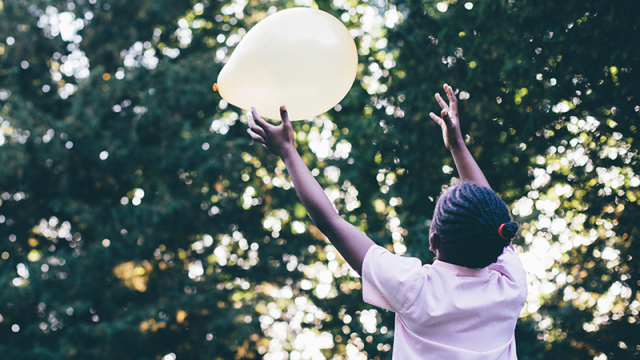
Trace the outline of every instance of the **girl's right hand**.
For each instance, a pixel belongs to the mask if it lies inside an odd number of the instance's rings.
[[[249,120],[249,128],[247,131],[252,139],[260,143],[271,152],[283,158],[288,155],[288,151],[295,151],[295,143],[293,130],[285,106],[280,106],[281,120],[281,124],[276,126],[269,123],[261,118],[253,106]]]
[[[460,125],[458,114],[457,99],[451,86],[444,84],[443,87],[449,100],[449,105],[444,101],[440,94],[436,94],[435,97],[442,109],[440,118],[431,111],[430,116],[442,129],[444,144],[449,150],[453,150],[465,146],[464,140],[461,134]]]

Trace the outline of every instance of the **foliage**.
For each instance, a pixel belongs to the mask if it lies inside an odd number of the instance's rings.
[[[7,358],[34,359],[288,358],[390,358],[393,333],[393,314],[375,310],[361,301],[360,281],[308,219],[289,182],[283,164],[245,136],[246,116],[209,90],[229,53],[250,27],[275,10],[298,5],[315,6],[342,19],[357,40],[361,64],[354,87],[337,108],[315,119],[294,123],[300,152],[342,215],[387,248],[431,261],[427,239],[433,204],[441,190],[455,176],[454,165],[428,112],[438,110],[432,96],[445,81],[459,90],[461,117],[467,142],[494,188],[505,200],[524,229],[517,244],[531,277],[530,296],[516,332],[520,358],[630,358],[640,352],[638,324],[638,229],[634,226],[640,203],[637,152],[634,144],[638,123],[638,29],[630,0],[611,3],[603,0],[554,2],[506,1],[446,2],[420,1],[272,1],[60,1],[1,0],[0,5],[0,177],[0,354]]]

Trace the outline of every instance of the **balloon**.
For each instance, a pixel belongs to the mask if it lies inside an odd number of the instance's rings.
[[[217,83],[214,87],[226,101],[247,111],[254,105],[261,116],[272,119],[280,119],[279,109],[280,105],[286,105],[290,120],[300,120],[316,116],[329,110],[342,100],[353,84],[357,68],[357,53],[355,43],[345,26],[337,19],[326,12],[309,8],[294,8],[280,11],[266,18],[253,27],[240,42],[219,74]]]

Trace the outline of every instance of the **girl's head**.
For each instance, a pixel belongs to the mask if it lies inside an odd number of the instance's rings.
[[[509,211],[505,204],[495,192],[488,188],[469,182],[464,182],[449,188],[440,196],[437,202],[431,226],[430,242],[433,251],[438,250],[438,259],[457,265],[473,268],[482,268],[494,263],[507,245],[516,234],[518,227],[517,223],[511,221]]]

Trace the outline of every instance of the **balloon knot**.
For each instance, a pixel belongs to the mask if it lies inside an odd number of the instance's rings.
[[[218,91],[218,86],[216,82],[213,86],[213,90],[216,91]]]

